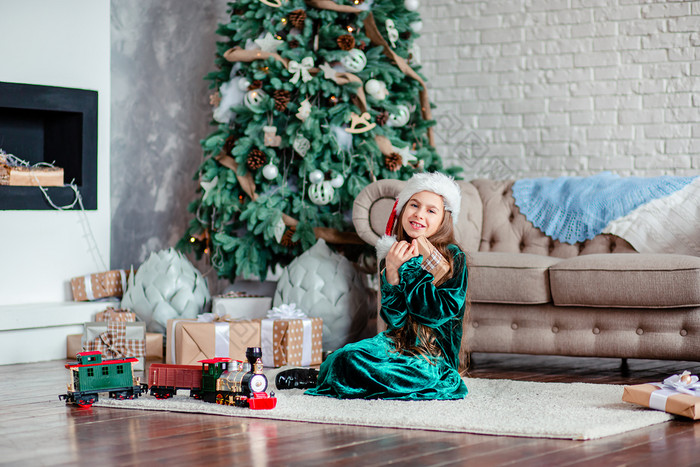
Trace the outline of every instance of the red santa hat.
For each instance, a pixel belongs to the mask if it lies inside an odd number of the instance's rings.
[[[445,210],[451,212],[453,225],[456,225],[460,210],[461,204],[461,190],[453,178],[439,172],[426,172],[414,174],[406,183],[397,198],[389,218],[386,228],[385,235],[380,238],[376,245],[377,253],[379,260],[383,259],[386,255],[392,244],[396,241],[396,237],[392,233],[397,220],[396,218],[406,204],[414,194],[423,191],[427,191],[435,193],[442,196]]]

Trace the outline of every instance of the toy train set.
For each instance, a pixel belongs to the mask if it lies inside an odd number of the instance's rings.
[[[59,399],[84,407],[88,407],[98,400],[98,393],[108,393],[110,398],[121,399],[132,399],[148,392],[159,400],[172,397],[180,390],[189,390],[191,397],[208,402],[260,410],[275,408],[277,400],[272,392],[269,396],[266,392],[268,385],[267,377],[263,374],[262,353],[260,347],[249,347],[246,352],[246,362],[236,361],[229,358],[217,358],[201,360],[201,366],[192,365],[152,364],[149,369],[148,383],[141,383],[139,378],[133,375],[132,364],[138,361],[134,358],[103,360],[99,351],[77,353],[77,362],[65,365],[70,371],[67,394],[59,395]]]

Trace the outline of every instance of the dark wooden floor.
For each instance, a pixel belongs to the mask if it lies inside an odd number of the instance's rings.
[[[615,436],[589,441],[572,441],[490,436],[410,430],[401,430],[231,418],[227,417],[101,408],[82,409],[66,406],[56,395],[65,392],[66,372],[61,361],[30,364],[0,366],[0,465],[87,465],[94,466],[154,464],[183,465],[249,465],[253,466],[282,465],[312,466],[317,465],[520,465],[696,465],[700,463],[700,423],[680,419]],[[587,382],[619,384],[633,384],[659,380],[686,369],[698,374],[700,363],[631,360],[622,368],[620,360],[492,354],[475,354],[470,376],[481,378],[503,378],[550,382]]]

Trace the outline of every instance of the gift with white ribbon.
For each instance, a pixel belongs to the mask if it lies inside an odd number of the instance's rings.
[[[310,69],[314,67],[314,61],[313,57],[309,56],[304,58],[300,63],[294,60],[289,61],[287,68],[288,72],[293,75],[289,83],[296,84],[301,76],[302,82],[308,82],[313,78],[309,71]]]
[[[261,343],[264,367],[278,367],[284,365],[309,366],[321,363],[322,351],[322,318],[310,318],[294,304],[283,304],[268,311],[268,319],[261,319]]]
[[[260,322],[256,320],[232,320],[227,316],[220,316],[210,313],[199,315],[196,320],[188,319],[173,319],[168,321],[167,332],[167,350],[166,363],[193,365],[201,360],[222,357],[231,358],[235,360],[245,360],[245,354],[247,347],[260,347]]]
[[[114,270],[105,272],[71,278],[71,285],[74,301],[91,301],[107,297],[121,297],[126,289],[129,272],[125,270]]]
[[[662,382],[625,386],[622,400],[645,406],[653,409],[684,416],[694,419],[700,419],[700,383],[698,383],[698,377],[686,371],[681,374],[677,374],[667,378]]]

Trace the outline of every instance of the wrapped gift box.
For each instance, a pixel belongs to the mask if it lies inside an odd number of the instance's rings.
[[[272,297],[256,296],[248,295],[244,293],[236,292],[222,295],[214,296],[212,300],[212,313],[219,316],[227,316],[234,320],[241,319],[249,319],[265,318],[271,307],[272,301]]]
[[[655,384],[638,384],[640,385],[625,386],[622,399],[624,401],[682,416],[690,418],[694,420],[700,419],[700,397],[682,393],[670,388],[661,388]]]
[[[136,321],[136,317],[135,313],[127,309],[118,309],[110,307],[103,311],[96,314],[95,319],[96,322],[113,320],[117,321],[134,322]]]
[[[199,360],[221,357],[227,357],[237,360],[246,360],[245,354],[248,347],[260,347],[260,321],[246,320],[204,322],[193,320],[176,320],[168,320],[166,331],[166,363],[188,365],[197,364]]]
[[[90,301],[106,297],[121,297],[125,291],[129,272],[125,270],[114,270],[110,271],[72,278],[71,285],[74,301]]]
[[[310,366],[322,363],[322,342],[323,322],[322,318],[307,318],[303,319],[261,319],[261,342],[264,367],[277,367],[285,365],[300,366]]]
[[[146,332],[145,338],[146,342],[145,356],[146,360],[152,360],[163,361],[163,348],[164,336],[160,333],[156,333]],[[66,345],[66,358],[70,360],[74,360],[77,353],[83,351],[82,334],[72,334],[67,336]]]
[[[135,370],[144,370],[145,344],[145,323],[141,322],[104,321],[102,322],[90,322],[85,324],[82,342],[85,351],[100,351],[108,359],[131,357],[138,358],[139,362],[134,365]]]

